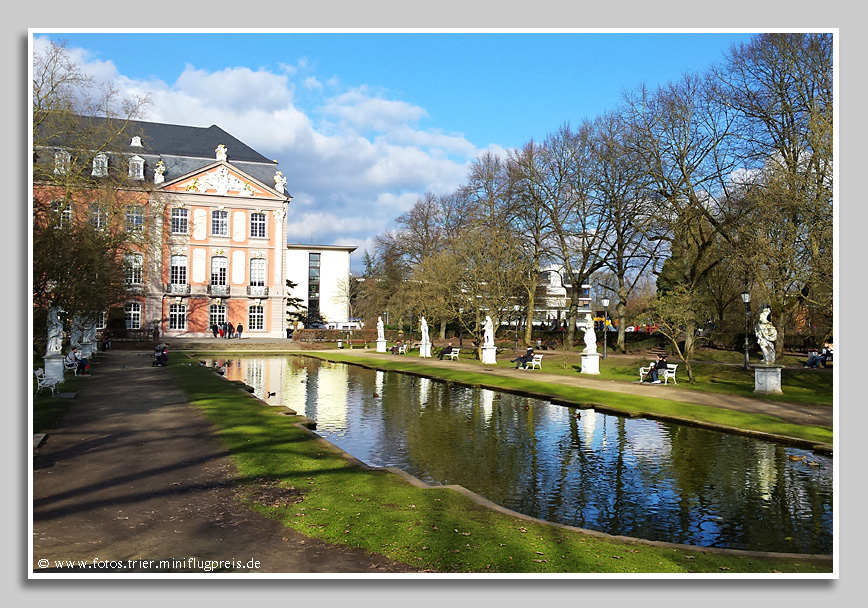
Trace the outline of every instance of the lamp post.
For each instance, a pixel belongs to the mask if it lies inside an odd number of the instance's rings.
[[[745,331],[744,354],[744,368],[747,372],[750,368],[749,357],[749,338],[751,311],[750,304],[751,296],[749,292],[746,290],[740,294],[745,307]]]
[[[604,325],[603,329],[604,339],[604,348],[603,359],[607,358],[607,343],[608,321],[608,307],[610,302],[609,298],[603,297],[601,302],[604,307]]]
[[[519,306],[514,304],[515,322],[514,320],[515,326],[515,342],[514,351],[517,355],[518,343],[518,339],[519,323],[520,319],[519,314]]]

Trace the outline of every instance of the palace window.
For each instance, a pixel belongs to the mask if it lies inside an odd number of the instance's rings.
[[[68,173],[71,161],[71,156],[69,152],[64,150],[60,150],[55,153],[55,159],[54,174],[59,175]]]
[[[250,220],[250,236],[257,238],[266,238],[266,215],[263,213],[251,213]]]
[[[248,321],[247,325],[250,330],[264,330],[264,306],[250,306],[249,309]]]
[[[308,317],[315,318],[319,316],[320,306],[320,273],[321,253],[310,253],[309,258],[308,302]]]
[[[104,153],[99,153],[94,157],[93,164],[92,175],[96,177],[106,177],[108,174],[108,156]]]
[[[51,203],[51,214],[54,219],[54,227],[57,229],[69,228],[72,224],[72,203],[57,199]]]
[[[143,255],[133,253],[124,255],[124,264],[125,284],[129,286],[139,286],[143,284]]]
[[[171,210],[170,225],[172,234],[187,234],[188,230],[188,210],[185,208],[173,208]]]
[[[227,283],[227,270],[228,266],[226,257],[220,256],[215,256],[211,258],[211,273],[210,284],[213,286],[225,286]]]
[[[187,329],[187,306],[183,304],[171,304],[169,307],[169,330],[183,330]]]
[[[94,230],[101,231],[108,227],[109,216],[108,211],[105,205],[98,203],[92,203],[89,207],[89,223]]]
[[[170,284],[175,285],[187,285],[187,256],[183,255],[172,255],[170,259]]]
[[[228,212],[223,210],[212,210],[211,220],[212,236],[228,236]]]
[[[126,329],[141,329],[142,317],[142,306],[140,302],[129,302],[124,304],[125,324]]]
[[[142,232],[144,225],[144,212],[142,206],[128,206],[125,211],[125,222],[127,231],[132,232]]]
[[[132,156],[129,161],[129,170],[128,175],[130,179],[139,180],[144,180],[144,159],[138,156]]]
[[[209,327],[215,325],[222,326],[226,321],[226,305],[211,305],[209,308]]]
[[[264,286],[266,283],[266,260],[262,258],[254,258],[250,260],[250,286]]]

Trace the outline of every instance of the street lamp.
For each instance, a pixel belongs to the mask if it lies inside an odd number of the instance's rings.
[[[514,305],[515,319],[514,324],[515,322],[515,344],[514,351],[517,355],[518,349],[518,336],[520,321],[519,311],[520,307],[518,305]]]
[[[608,321],[608,307],[610,302],[609,298],[603,297],[601,302],[604,307],[605,311],[604,316],[604,325],[603,329],[604,339],[604,350],[603,359],[607,358],[607,343]]]
[[[741,298],[745,307],[745,331],[744,354],[744,368],[747,372],[750,368],[749,357],[749,338],[751,311],[750,304],[751,296],[748,291],[741,292]]]

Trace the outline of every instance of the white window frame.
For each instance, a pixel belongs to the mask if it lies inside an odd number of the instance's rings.
[[[227,315],[227,307],[224,305],[211,304],[209,308],[209,328],[215,324],[219,327],[226,323]]]
[[[142,329],[142,307],[141,302],[128,302],[124,304],[125,324],[126,329]]]
[[[54,175],[63,175],[69,172],[71,161],[71,154],[65,150],[59,150],[55,152],[55,156]]]
[[[143,285],[144,265],[144,259],[142,254],[136,253],[128,253],[124,255],[124,278],[126,286],[139,286]]]
[[[265,330],[265,308],[261,305],[250,305],[248,309],[247,330]]]
[[[106,177],[108,174],[109,159],[107,154],[103,153],[98,153],[93,160],[92,176],[99,177]]]
[[[265,213],[259,213],[255,212],[250,214],[250,238],[267,238],[267,218]]]
[[[128,178],[136,180],[144,180],[144,166],[145,162],[144,159],[138,156],[134,156],[129,159],[129,163]]]
[[[187,330],[187,308],[186,304],[169,304],[169,330]]]
[[[223,286],[228,285],[228,258],[224,256],[212,256],[211,260],[210,279],[210,285],[217,286]]]
[[[105,204],[93,202],[89,206],[89,222],[92,228],[99,231],[103,231],[108,227],[109,219],[108,209]]]
[[[132,205],[125,208],[125,224],[127,232],[143,232],[144,228],[144,211],[142,206],[138,205]]]
[[[170,223],[170,230],[172,234],[181,234],[185,235],[188,234],[189,225],[188,214],[188,209],[181,207],[171,208]]]
[[[186,255],[172,255],[170,259],[170,285],[188,285],[188,259]]]
[[[55,199],[51,204],[51,213],[55,220],[54,229],[63,229],[71,227],[73,216],[72,203],[68,201],[66,202],[62,199]]]
[[[261,287],[266,285],[267,273],[266,260],[263,258],[251,258],[249,272],[250,272],[249,279],[249,285]]]
[[[229,236],[229,227],[228,212],[224,210],[213,210],[211,216],[211,230],[212,236]]]

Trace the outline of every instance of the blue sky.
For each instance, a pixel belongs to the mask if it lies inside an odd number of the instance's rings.
[[[216,124],[280,164],[294,198],[290,208],[290,242],[356,245],[352,269],[360,270],[363,250],[372,250],[374,237],[393,226],[393,221],[426,192],[448,193],[464,182],[468,164],[486,149],[501,154],[532,139],[540,140],[566,122],[576,125],[615,107],[622,93],[645,83],[651,87],[679,79],[684,72],[702,71],[722,60],[731,45],[750,40],[753,34],[733,32],[450,32],[266,32],[172,31],[32,31],[35,49],[43,37],[66,41],[77,59],[99,82],[112,82],[122,93],[150,93],[152,100],[146,120],[200,126]]]

